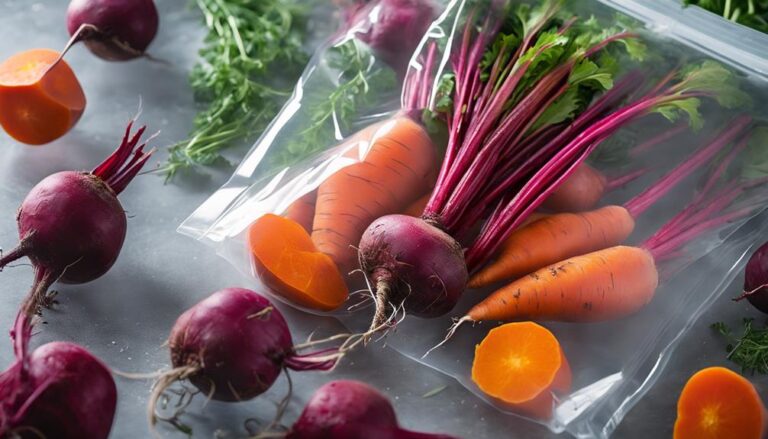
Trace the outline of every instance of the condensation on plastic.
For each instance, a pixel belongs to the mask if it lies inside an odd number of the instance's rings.
[[[657,380],[681,338],[739,272],[754,243],[768,232],[768,220],[756,215],[730,224],[703,236],[685,249],[687,257],[674,261],[677,274],[663,280],[651,304],[636,314],[618,321],[589,324],[545,323],[559,340],[573,372],[573,390],[568,395],[553,395],[558,403],[549,419],[531,419],[557,432],[566,431],[578,438],[609,437],[620,421]],[[264,213],[282,213],[292,201],[317,188],[331,174],[363,159],[372,139],[348,139],[354,131],[391,117],[400,108],[397,90],[376,113],[358,115],[351,132],[337,132],[337,143],[301,164],[283,169],[265,169],[263,157],[311,122],[301,118],[300,109],[318,98],[307,92],[315,85],[333,82],[335,73],[323,62],[330,43],[319,49],[297,86],[292,98],[225,185],[180,226],[179,231],[205,243],[245,273],[254,276],[245,237],[247,227]],[[577,11],[609,16],[615,9],[646,23],[654,48],[685,54],[692,59],[711,56],[745,73],[757,101],[764,99],[768,85],[768,36],[733,24],[697,8],[683,9],[677,2],[662,0],[602,0],[580,2]],[[451,376],[483,400],[506,412],[520,416],[483,394],[471,381],[471,365],[475,346],[486,335],[492,323],[463,328],[449,344],[422,359],[422,355],[441,340],[452,319],[448,316],[430,320],[407,317],[387,339],[387,344],[404,355]],[[606,197],[605,204],[625,202],[681,160],[724,125],[733,116],[708,106],[705,115],[707,126],[701,134],[674,139],[665,151],[640,157],[633,166],[649,166],[656,171]],[[677,188],[639,219],[630,243],[640,243],[691,199],[694,181]],[[617,133],[635,143],[658,133],[667,123],[650,116]],[[451,37],[451,13],[465,1],[452,0],[424,40]],[[352,330],[366,329],[372,309],[363,307],[355,312],[341,311],[336,315]],[[451,316],[462,315],[482,292],[468,291]],[[606,175],[617,170],[600,168]],[[420,67],[413,59],[410,67]]]

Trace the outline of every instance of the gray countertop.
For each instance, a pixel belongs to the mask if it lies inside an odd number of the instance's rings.
[[[226,179],[231,169],[221,168],[204,177],[184,177],[167,186],[159,176],[141,175],[120,197],[129,215],[129,233],[120,259],[106,276],[87,285],[58,285],[60,306],[46,314],[46,324],[34,343],[65,339],[82,344],[116,370],[147,373],[168,366],[168,350],[162,346],[177,315],[212,292],[227,286],[249,285],[249,281],[206,247],[175,232],[177,225]],[[88,109],[75,129],[59,141],[42,147],[26,147],[0,133],[0,245],[7,250],[17,242],[15,210],[31,187],[48,174],[61,170],[93,168],[117,145],[128,119],[135,113],[141,96],[144,109],[140,120],[150,126],[148,131],[162,130],[153,145],[164,146],[183,137],[190,129],[195,107],[185,78],[194,61],[203,33],[197,16],[180,1],[160,0],[161,31],[151,49],[155,56],[171,61],[170,67],[141,60],[122,64],[106,63],[94,57],[83,47],[75,47],[66,58],[81,80],[88,98]],[[403,426],[414,429],[445,432],[468,438],[553,438],[546,429],[495,411],[448,377],[415,363],[386,348],[375,346],[354,353],[333,373],[294,373],[295,394],[285,420],[294,419],[313,390],[331,379],[346,378],[362,380],[386,392],[393,401]],[[734,305],[723,296],[687,335],[669,363],[665,374],[619,426],[615,438],[669,438],[674,420],[677,395],[686,379],[700,367],[725,364],[723,342],[706,326],[716,319],[738,324],[742,316],[758,316],[745,304]],[[0,58],[6,58],[19,50],[37,47],[61,48],[66,41],[63,0],[0,0]],[[267,394],[251,402],[231,404],[197,401],[184,418],[194,426],[194,437],[210,437],[217,428],[242,434],[242,422],[249,417],[268,420],[286,387],[282,378]],[[119,405],[111,437],[116,439],[149,438],[145,409],[150,382],[118,378]],[[8,327],[33,278],[30,266],[22,263],[0,273],[3,299],[0,303],[0,327]],[[334,321],[286,312],[298,339],[318,326],[333,327]],[[9,364],[13,358],[9,341],[0,347],[0,364]],[[443,385],[448,388],[427,400],[422,395]],[[163,437],[184,437],[181,433],[162,428]],[[166,156],[162,148],[153,164]],[[756,382],[765,389],[768,381],[761,379]],[[730,295],[740,290],[738,285],[732,285]]]

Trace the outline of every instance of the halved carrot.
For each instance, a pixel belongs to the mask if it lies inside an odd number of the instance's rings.
[[[533,322],[520,322],[506,324],[492,329],[476,348],[472,369],[472,379],[484,393],[524,413],[543,419],[549,418],[556,403],[557,394],[567,393],[571,387],[571,373],[569,365],[555,336],[547,329]]]
[[[65,61],[61,59],[52,69],[51,67],[59,57],[59,52],[48,49],[33,49],[14,55],[0,64],[0,124],[9,135],[20,142],[32,145],[40,145],[53,141],[66,133],[76,124],[83,112],[86,104],[85,95],[74,73]]]
[[[562,213],[545,216],[514,231],[504,243],[496,259],[471,277],[468,288],[478,288],[508,279],[514,279],[575,255],[579,255],[620,244],[634,231],[635,222],[631,214],[623,206],[607,206],[592,211],[579,213]]]
[[[328,311],[338,308],[348,298],[348,291],[341,274],[330,257],[317,250],[308,233],[301,225],[289,219],[271,214],[266,214],[255,221],[249,228],[248,245],[253,258],[254,268],[261,281],[275,293],[301,306],[319,310]]]
[[[766,410],[759,395],[752,384],[745,378],[730,370],[722,367],[710,367],[699,371],[690,378],[683,389],[678,401],[676,422],[674,428],[674,439],[760,439],[766,436]]]

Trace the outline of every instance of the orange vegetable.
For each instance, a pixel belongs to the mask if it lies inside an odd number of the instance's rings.
[[[294,221],[300,225],[309,233],[311,233],[315,211],[315,205],[317,197],[317,191],[315,190],[306,194],[295,201],[289,206],[283,214],[283,216]]]
[[[514,231],[504,243],[496,259],[471,277],[468,288],[478,288],[509,279],[515,279],[538,269],[565,259],[617,245],[627,239],[634,229],[635,221],[627,210],[620,206],[608,206],[582,213],[562,213],[549,215],[532,222]]]
[[[676,422],[674,428],[674,439],[760,439],[766,436],[766,410],[754,386],[743,377],[723,367],[710,367],[702,370],[693,375],[685,385],[678,401]]]
[[[593,209],[604,195],[608,183],[606,177],[601,173],[587,164],[581,164],[569,178],[564,181],[561,185],[543,204],[543,208],[557,212],[579,212]]]
[[[488,334],[476,347],[472,370],[472,379],[484,393],[520,411],[541,419],[547,419],[556,405],[556,395],[566,393],[571,389],[571,373],[569,365],[555,336],[547,329],[533,322],[519,322],[506,324],[493,329]]]
[[[430,188],[437,163],[436,151],[428,135],[422,126],[407,117],[396,117],[379,126],[367,146],[360,153],[362,161],[344,168],[327,179],[319,187],[312,235],[312,239],[319,250],[331,256],[342,272],[348,272],[358,267],[358,256],[355,248],[368,225],[379,216],[401,212],[414,200]]]
[[[9,135],[20,142],[33,145],[40,145],[53,141],[66,133],[76,124],[83,112],[86,104],[85,95],[74,73],[64,60],[59,61],[53,68],[48,70],[59,57],[59,52],[47,49],[33,49],[14,55],[0,64],[0,124]]]
[[[297,304],[308,308],[326,311],[335,309],[345,302],[348,296],[348,291],[343,278],[331,258],[316,249],[307,231],[294,221],[277,215],[266,214],[255,221],[249,228],[248,245],[253,257],[254,269],[263,283],[277,294]]]
[[[653,255],[648,251],[639,247],[615,246],[609,248],[578,256],[548,266],[516,280],[495,292],[473,307],[461,321],[516,320],[532,320],[586,322],[602,321],[619,318],[635,312],[651,301],[658,284],[658,275]]]
[[[409,205],[403,212],[404,214],[418,218],[421,217],[431,196],[431,192],[423,196],[418,199]]]

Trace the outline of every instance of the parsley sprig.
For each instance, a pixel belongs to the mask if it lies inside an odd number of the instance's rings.
[[[768,327],[756,328],[753,325],[753,319],[749,318],[743,319],[744,329],[743,334],[739,337],[734,336],[728,326],[721,322],[714,323],[711,327],[729,339],[729,344],[726,346],[727,358],[740,366],[743,372],[747,372],[763,374],[768,373]]]
[[[162,169],[169,179],[182,169],[210,165],[222,160],[221,151],[237,142],[253,138],[263,130],[277,113],[288,96],[308,59],[303,42],[309,10],[305,3],[298,0],[195,0],[202,13],[208,32],[204,46],[200,51],[201,60],[190,73],[190,82],[196,101],[204,107],[195,118],[194,127],[188,138],[171,146],[169,160]]]

